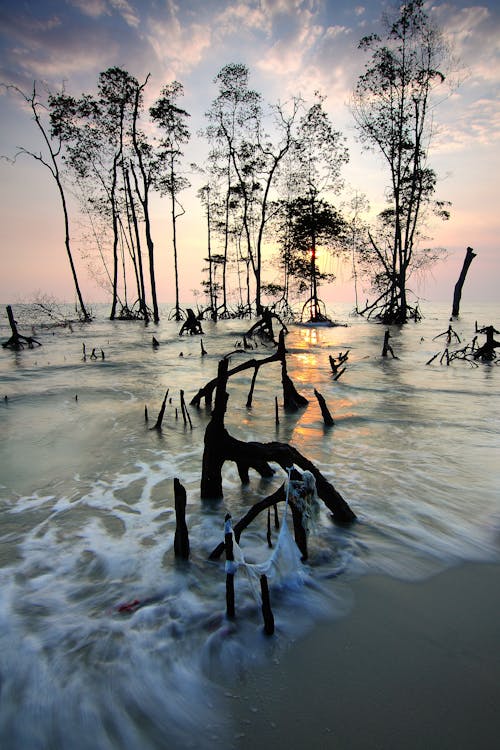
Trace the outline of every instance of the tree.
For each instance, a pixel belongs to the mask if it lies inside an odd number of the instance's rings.
[[[154,269],[154,251],[149,214],[149,196],[154,170],[152,160],[152,148],[138,126],[142,111],[142,93],[148,79],[140,86],[137,80],[126,71],[115,66],[99,74],[97,96],[86,94],[77,99],[65,94],[52,97],[50,101],[52,131],[64,140],[66,148],[66,163],[76,178],[85,210],[92,220],[96,215],[111,236],[112,260],[110,271],[102,250],[102,242],[98,243],[109,280],[112,294],[111,319],[116,318],[118,302],[122,305],[118,317],[124,318],[137,317],[127,306],[127,266],[132,262],[137,288],[140,313],[147,322],[149,317],[144,281],[139,224],[143,225],[148,252],[154,322],[159,320]],[[119,280],[119,267],[121,266],[124,301],[120,301]]]
[[[48,153],[30,151],[23,147],[19,147],[19,153],[31,156],[49,170],[57,186],[63,211],[65,238],[65,247],[70,266],[82,320],[86,322],[90,321],[92,316],[86,308],[80,288],[71,249],[70,238],[69,215],[65,191],[59,164],[59,160],[63,147],[63,140],[61,135],[53,132],[43,123],[42,114],[47,108],[40,99],[34,81],[32,94],[27,94],[16,86],[10,85],[6,88],[13,90],[22,97],[31,109],[34,121],[41,135]]]
[[[164,87],[159,98],[150,109],[150,116],[162,131],[163,136],[160,141],[157,156],[158,171],[155,178],[156,184],[161,193],[170,195],[174,261],[175,289],[175,319],[180,321],[178,261],[176,221],[185,211],[178,199],[178,195],[181,191],[189,186],[189,182],[180,172],[180,161],[183,155],[181,147],[189,141],[190,133],[186,123],[189,113],[177,106],[177,101],[184,91],[181,83],[174,81]]]
[[[150,191],[153,185],[156,166],[152,147],[139,127],[139,122],[143,101],[143,91],[149,79],[149,73],[143,84],[136,86],[134,97],[132,128],[132,141],[135,160],[131,160],[130,164],[136,191],[142,210],[144,222],[144,228],[149,261],[150,280],[154,322],[159,323],[159,312],[156,288],[154,246],[151,228],[151,221],[149,209],[149,201]]]
[[[281,247],[280,263],[286,272],[286,285],[288,289],[291,278],[297,283],[297,294],[302,294],[309,289],[309,296],[303,306],[309,311],[311,319],[316,321],[320,316],[320,302],[318,298],[318,287],[321,282],[329,282],[334,280],[334,275],[320,270],[317,261],[318,251],[320,247],[326,250],[337,250],[345,242],[346,224],[339,212],[326,200],[305,195],[282,202],[279,207],[279,227],[277,236]]]
[[[106,227],[111,226],[112,265],[108,272],[111,284],[112,301],[110,318],[115,319],[119,299],[118,284],[121,231],[121,183],[126,156],[127,140],[130,136],[134,92],[138,84],[136,80],[120,68],[111,68],[99,74],[97,97],[86,93],[79,98],[75,98],[63,92],[49,99],[52,132],[64,141],[66,148],[65,162],[76,178],[84,205],[88,212],[104,219]]]
[[[282,252],[281,263],[288,275],[303,282],[307,279],[310,285],[310,297],[304,306],[310,310],[311,319],[318,319],[320,315],[317,288],[319,280],[333,280],[333,275],[321,274],[317,266],[318,247],[322,246],[333,254],[342,250],[345,243],[345,221],[327,198],[339,192],[342,186],[341,169],[349,158],[344,136],[334,128],[324,107],[325,97],[315,91],[315,99],[311,106],[304,108],[293,137],[293,142],[282,177],[282,192],[286,195],[280,202],[281,215],[278,221],[280,243]]]
[[[293,99],[287,109],[280,104],[270,107],[274,141],[265,130],[263,102],[261,95],[250,89],[248,84],[249,74],[248,68],[242,64],[225,65],[215,78],[220,90],[207,115],[209,121],[206,136],[212,144],[210,159],[212,170],[225,177],[226,188],[224,208],[224,276],[226,272],[229,241],[231,234],[231,215],[238,218],[232,222],[236,229],[233,233],[238,249],[243,246],[246,252],[243,261],[252,269],[255,286],[255,305],[257,313],[261,313],[262,255],[265,232],[267,226],[272,193],[279,173],[279,166],[293,144],[293,127],[298,114],[299,104],[298,99]],[[247,301],[250,303],[247,282]]]
[[[420,246],[424,216],[431,207],[440,218],[449,218],[446,204],[433,200],[436,184],[436,175],[427,162],[432,133],[432,107],[434,91],[446,81],[442,70],[449,56],[441,34],[425,11],[424,0],[413,0],[401,6],[393,17],[384,19],[386,34],[384,41],[376,35],[367,36],[360,41],[359,48],[370,53],[371,57],[357,83],[353,97],[352,110],[362,144],[380,153],[387,166],[390,178],[387,191],[388,205],[380,216],[380,234],[370,233],[369,262],[374,270],[372,280],[378,298],[362,312],[375,312],[384,323],[403,323],[416,313],[407,300],[407,283],[413,269],[424,267],[436,259],[436,253]]]

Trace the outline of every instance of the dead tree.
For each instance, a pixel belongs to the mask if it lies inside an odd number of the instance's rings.
[[[454,330],[450,324],[447,330],[435,336],[432,340],[435,340],[443,336],[446,336],[447,345],[450,345],[454,337],[456,339],[457,343],[461,342],[460,338]]]
[[[244,336],[244,342],[247,337],[255,336],[257,335],[263,338],[274,342],[275,340],[273,328],[273,319],[277,320],[281,326],[282,331],[288,332],[287,327],[276,313],[271,312],[268,308],[263,308],[261,319],[256,322],[246,333]]]
[[[179,336],[180,336],[187,332],[191,335],[199,334],[203,334],[201,323],[195,315],[193,310],[189,307],[187,310],[187,317],[182,326],[179,332]]]
[[[460,275],[454,289],[454,293],[452,309],[452,317],[458,317],[460,305],[462,290],[468,270],[476,254],[471,247],[467,247],[466,255]]]
[[[245,515],[234,526],[233,530],[236,542],[239,542],[242,533],[256,517],[267,509],[269,513],[271,507],[275,508],[275,525],[279,527],[277,516],[277,503],[286,501],[287,497],[286,483],[283,483],[273,494],[254,504]],[[303,508],[300,508],[295,502],[291,494],[289,497],[289,505],[292,515],[295,541],[301,553],[301,558],[304,563],[308,558],[307,531],[304,523]],[[225,547],[224,542],[220,542],[212,551],[209,556],[210,561],[219,559]],[[301,480],[301,474],[295,469],[290,470],[290,479]],[[268,517],[268,538],[270,534],[269,523],[269,514]]]
[[[490,362],[496,359],[496,354],[495,349],[500,347],[500,343],[494,339],[494,334],[500,333],[491,325],[478,329],[476,323],[476,333],[486,334],[486,342],[481,346],[477,346],[477,336],[475,336],[471,342],[459,349],[451,351],[448,347],[451,342],[451,332],[456,336],[458,342],[460,342],[459,337],[452,330],[450,326],[448,331],[444,332],[435,338],[443,335],[447,335],[447,346],[443,353],[438,352],[425,363],[429,365],[441,354],[439,361],[440,365],[445,361],[447,366],[456,359],[468,362],[471,366],[475,367],[479,366],[477,362],[480,359],[485,362]]]
[[[190,549],[187,525],[185,520],[186,502],[186,490],[176,477],[174,480],[174,494],[175,504],[176,526],[174,541],[174,547],[175,557],[186,560],[189,559]]]
[[[164,398],[155,424],[151,429],[156,431],[161,432],[162,428],[162,424],[166,407],[167,400],[169,391],[169,389],[167,389],[166,393]]]
[[[329,355],[329,360],[332,371],[334,375],[334,380],[338,380],[345,371],[346,367],[341,367],[347,362],[348,358],[349,351],[348,349],[345,353],[339,352],[338,358],[335,358]]]
[[[12,309],[10,305],[7,305],[6,309],[12,334],[8,340],[2,344],[3,348],[7,348],[18,351],[25,348],[26,345],[30,349],[40,345],[42,344],[32,337],[26,337],[20,334],[17,329],[17,325],[13,315]]]
[[[274,475],[274,470],[270,464],[275,462],[285,470],[289,467],[295,465],[312,473],[316,481],[317,493],[332,513],[334,520],[340,523],[352,522],[356,517],[346,501],[310,461],[292,446],[278,442],[265,443],[240,441],[229,434],[225,427],[224,422],[228,396],[226,389],[228,375],[227,360],[220,360],[214,408],[205,432],[201,484],[201,499],[218,499],[223,497],[222,478],[222,467],[226,461],[233,461],[236,465],[242,483],[249,483],[249,468],[255,469],[262,477],[270,477]]]
[[[483,328],[478,332],[486,335],[486,342],[474,352],[473,358],[476,360],[480,358],[484,361],[491,361],[496,358],[495,348],[500,347],[500,342],[497,342],[494,338],[494,334],[499,334],[500,332],[495,329],[492,325]]]
[[[330,426],[334,425],[334,421],[332,416],[329,410],[325,400],[321,393],[314,389],[314,394],[318,401],[321,411],[324,423],[326,426]]]
[[[286,352],[284,340],[284,331],[280,331],[278,346],[275,353],[261,360],[253,359],[248,360],[234,367],[226,372],[226,378],[249,369],[254,369],[254,377],[252,381],[251,388],[247,402],[247,406],[250,407],[254,388],[256,375],[259,369],[266,364],[277,361],[281,362],[284,405],[285,409],[290,411],[294,411],[308,404],[308,400],[303,396],[297,392],[293,383],[287,373],[286,356]],[[213,393],[218,384],[219,375],[203,386],[193,398],[190,403],[195,406],[199,406],[202,399],[204,399],[207,406],[211,406]]]
[[[394,359],[398,359],[397,358],[390,344],[389,345],[389,340],[391,337],[389,330],[385,330],[384,340],[382,354],[383,357],[387,357],[388,352],[391,354]]]

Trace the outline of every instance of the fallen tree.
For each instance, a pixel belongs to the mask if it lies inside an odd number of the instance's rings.
[[[249,483],[249,469],[254,469],[263,477],[272,477],[275,472],[270,463],[278,464],[285,471],[294,464],[301,469],[310,471],[316,482],[317,493],[331,512],[334,520],[339,523],[349,523],[355,520],[356,516],[345,500],[309,459],[304,456],[293,446],[275,441],[263,443],[253,441],[247,442],[239,440],[230,435],[225,427],[224,422],[228,396],[226,389],[228,374],[228,361],[224,359],[219,362],[214,409],[205,432],[201,484],[201,498],[209,500],[223,498],[222,477],[222,469],[225,461],[233,461],[236,465],[242,483]]]

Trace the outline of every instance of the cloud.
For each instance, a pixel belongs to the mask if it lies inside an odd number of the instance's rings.
[[[84,14],[92,18],[98,18],[103,15],[109,14],[109,8],[106,0],[69,0],[71,5],[79,10]]]
[[[133,6],[126,0],[69,0],[70,4],[86,15],[95,19],[104,15],[111,16],[113,10],[117,11],[128,25],[132,27],[137,27],[140,22],[140,16]]]
[[[434,7],[434,12],[443,31],[451,43],[451,52],[458,62],[458,77],[463,78],[454,95],[447,101],[438,107],[436,118],[439,123],[447,123],[440,127],[435,143],[437,153],[463,152],[477,145],[483,147],[499,142],[500,136],[500,18],[485,6],[474,6],[458,9],[450,4]]]
[[[202,60],[204,52],[211,46],[211,32],[209,27],[200,23],[181,23],[177,13],[177,8],[172,4],[168,12],[168,18],[149,18],[146,23],[147,29],[144,36],[154,52],[157,60],[161,65],[168,65],[173,73],[173,78],[188,74]]]
[[[140,22],[140,17],[137,12],[130,3],[125,0],[110,0],[110,3],[113,8],[118,11],[128,25],[133,27],[137,27]]]

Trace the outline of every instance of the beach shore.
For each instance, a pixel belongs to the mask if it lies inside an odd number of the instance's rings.
[[[243,750],[297,750],[304,748],[311,750],[490,750],[498,745],[500,734],[500,564],[464,564],[421,582],[406,582],[380,576],[368,576],[346,582],[353,594],[352,609],[348,615],[331,622],[323,622],[279,657],[279,662],[266,665],[245,677],[231,709],[235,725],[233,747]]]

